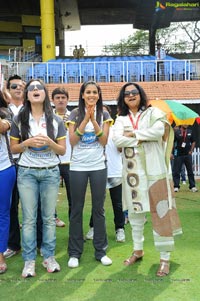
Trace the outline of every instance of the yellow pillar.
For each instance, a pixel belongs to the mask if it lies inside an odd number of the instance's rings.
[[[42,60],[43,62],[47,61],[51,59],[55,59],[55,30],[54,9],[54,0],[40,0],[41,20],[41,27],[42,47]]]

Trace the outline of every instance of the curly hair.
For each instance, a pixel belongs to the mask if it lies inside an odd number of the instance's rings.
[[[124,116],[128,115],[129,111],[129,108],[127,104],[125,103],[124,98],[124,94],[126,87],[131,86],[129,85],[134,85],[137,90],[139,91],[140,97],[140,101],[139,110],[143,110],[142,111],[146,110],[147,106],[147,97],[145,92],[141,86],[139,84],[131,82],[129,82],[127,83],[121,87],[117,100],[117,107],[118,115]]]

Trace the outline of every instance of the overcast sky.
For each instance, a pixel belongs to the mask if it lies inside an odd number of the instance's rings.
[[[82,26],[80,31],[66,31],[65,36],[65,56],[71,56],[75,45],[79,47],[80,43],[86,50],[86,55],[100,55],[102,47],[106,45],[114,43],[118,43],[121,39],[126,38],[134,33],[133,25],[130,24],[126,25],[116,25],[86,26]]]

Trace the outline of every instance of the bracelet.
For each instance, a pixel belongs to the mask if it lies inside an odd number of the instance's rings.
[[[24,151],[26,150],[26,145],[25,147],[23,143],[24,142],[20,143],[20,146],[23,152]]]
[[[96,137],[101,137],[103,134],[103,130],[100,130],[96,135]]]
[[[83,132],[82,134],[78,128],[75,130],[75,134],[80,137],[83,136]]]

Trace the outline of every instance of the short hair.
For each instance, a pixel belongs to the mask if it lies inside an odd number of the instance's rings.
[[[10,89],[10,81],[17,79],[18,80],[22,80],[22,79],[19,75],[15,74],[15,75],[9,77],[7,83],[7,89]]]
[[[59,87],[55,88],[52,92],[52,96],[51,94],[52,98],[52,100],[55,96],[55,95],[59,94],[63,94],[64,95],[69,99],[69,95],[68,90],[67,92],[64,88],[60,88]]]

